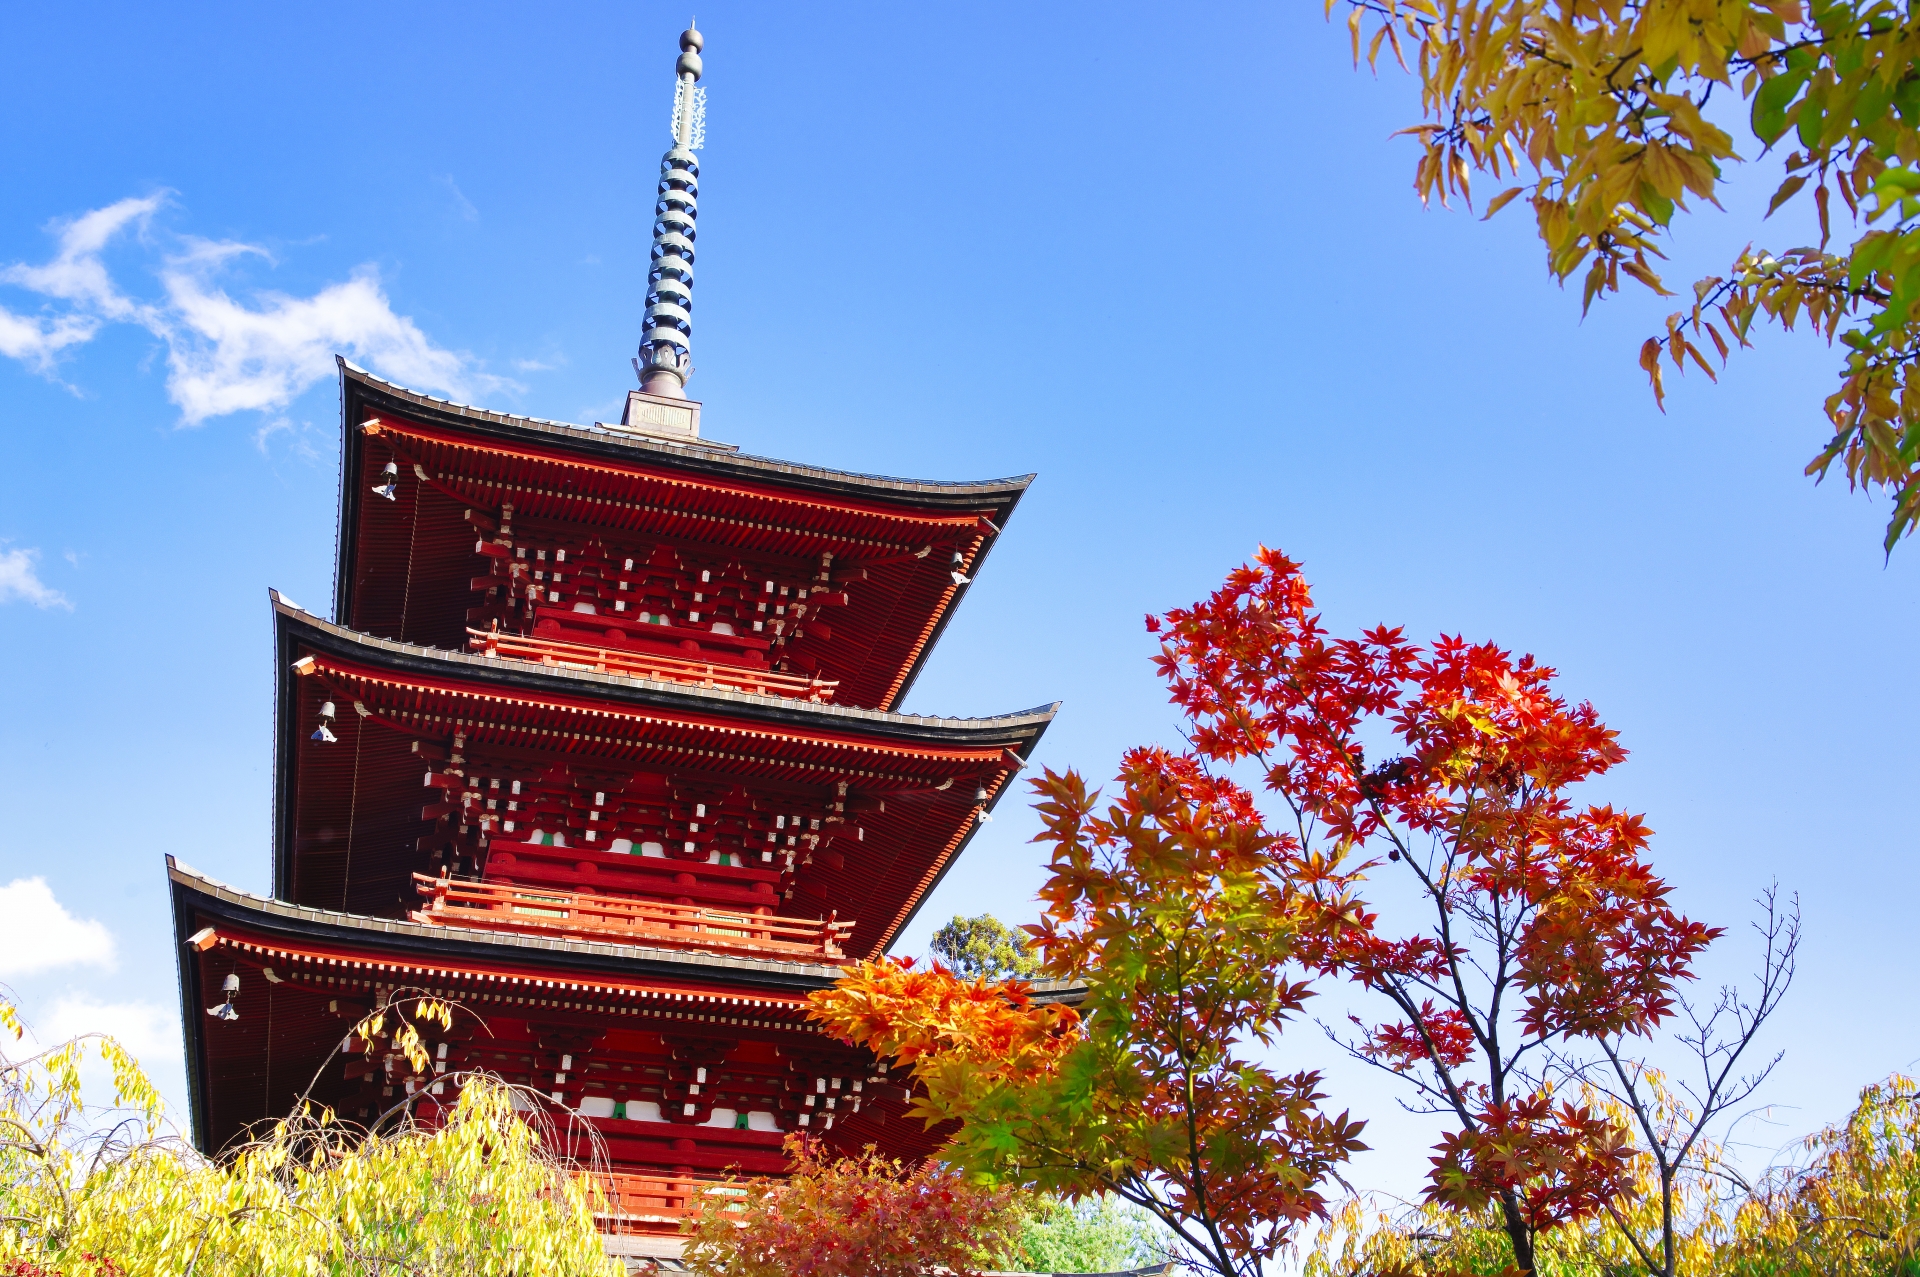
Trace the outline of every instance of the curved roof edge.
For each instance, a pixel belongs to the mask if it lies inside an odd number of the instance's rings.
[[[832,470],[689,443],[679,443],[610,429],[505,413],[425,395],[380,378],[336,354],[343,383],[355,383],[446,423],[517,432],[535,439],[562,440],[611,455],[720,474],[785,481],[800,486],[858,490],[863,496],[922,503],[956,498],[967,503],[1017,496],[1031,484],[1036,474],[972,481],[933,481]]]
[[[201,1009],[219,995],[201,987],[199,964],[191,960],[196,921],[210,917],[270,935],[352,947],[378,946],[400,962],[423,961],[448,966],[494,962],[545,970],[572,979],[665,979],[795,997],[829,986],[840,972],[832,967],[536,937],[498,936],[300,906],[238,890],[178,863],[170,854],[166,860],[188,1091],[189,1125],[196,1148],[213,1153],[205,1095],[208,1078],[201,1042],[206,1019]]]
[[[358,552],[356,531],[361,492],[347,477],[356,471],[362,435],[351,426],[359,419],[355,400],[394,405],[392,411],[493,438],[530,444],[563,445],[602,460],[655,465],[713,479],[781,485],[811,494],[826,494],[900,506],[979,512],[980,505],[990,506],[993,531],[985,536],[971,572],[976,580],[1035,474],[966,482],[927,481],[834,470],[591,427],[494,411],[426,395],[382,379],[338,355],[343,430],[335,559],[334,616],[345,617]],[[941,610],[890,700],[896,704],[907,696],[972,584],[962,582]]]
[[[563,962],[585,958],[606,975],[650,975],[697,979],[722,970],[731,978],[760,976],[760,986],[781,985],[796,990],[824,987],[842,975],[841,967],[595,942],[480,932],[301,906],[240,890],[167,857],[166,864],[170,885],[241,911],[245,920],[275,920],[282,930],[306,929],[308,935],[345,939],[375,936],[450,943],[458,952],[524,960],[557,959]],[[1024,982],[1036,1001],[1079,1001],[1088,987],[1079,980],[1042,979]]]
[[[337,648],[340,655],[352,654],[412,668],[415,672],[456,674],[569,696],[601,696],[636,704],[733,713],[759,719],[824,728],[868,728],[885,735],[951,738],[955,736],[1031,736],[1035,741],[1056,714],[1061,702],[984,718],[935,717],[811,702],[716,688],[709,689],[584,670],[561,669],[513,659],[416,645],[357,632],[315,616],[272,589],[268,590],[277,625],[301,626]]]

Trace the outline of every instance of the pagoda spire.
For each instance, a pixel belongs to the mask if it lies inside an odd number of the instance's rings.
[[[704,143],[705,90],[697,85],[704,69],[700,55],[704,40],[690,20],[689,28],[680,35],[672,125],[673,144],[662,158],[646,297],[645,330],[634,365],[644,393],[684,399],[684,386],[691,373],[691,293],[695,247],[699,164],[694,154]]]

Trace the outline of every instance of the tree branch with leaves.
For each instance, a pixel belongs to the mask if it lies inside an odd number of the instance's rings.
[[[991,913],[972,917],[956,916],[934,933],[929,942],[929,952],[962,979],[982,977],[992,980],[1030,977],[1038,970],[1038,961],[1031,952],[1022,931],[1008,927]]]
[[[1695,282],[1690,308],[1674,313],[1639,353],[1657,399],[1663,403],[1662,360],[1682,371],[1690,364],[1714,379],[1735,348],[1749,348],[1756,320],[1793,330],[1800,320],[1842,350],[1839,385],[1821,404],[1829,438],[1806,469],[1820,479],[1838,465],[1853,487],[1887,492],[1894,501],[1882,544],[1888,552],[1920,522],[1920,379],[1913,375],[1920,334],[1920,18],[1884,0],[1344,0],[1354,59],[1376,66],[1385,49],[1420,77],[1422,121],[1405,130],[1421,143],[1414,184],[1421,200],[1470,199],[1474,173],[1508,184],[1486,204],[1488,218],[1524,195],[1556,280],[1581,275],[1583,310],[1627,278],[1669,297],[1656,265],[1675,218],[1695,200],[1718,205],[1729,165],[1777,154],[1781,177],[1764,216],[1799,198],[1812,202],[1819,229],[1818,245],[1741,251],[1728,273]],[[1715,120],[1714,93],[1746,103],[1747,155]],[[1833,249],[1836,192],[1848,218],[1844,249]]]
[[[110,1038],[92,1035],[20,1059],[0,1058],[0,1270],[52,1277],[308,1277],[316,1273],[389,1277],[517,1277],[534,1271],[572,1277],[620,1277],[623,1267],[603,1253],[595,1219],[606,1207],[583,1168],[557,1152],[561,1143],[516,1112],[512,1087],[485,1075],[448,1075],[455,1093],[426,1120],[405,1106],[368,1128],[341,1122],[329,1108],[305,1101],[219,1160],[203,1158],[168,1131],[158,1097],[132,1057]],[[426,1030],[451,1023],[453,1006],[432,998],[409,998],[410,1007],[391,999],[356,1024],[348,1037],[387,1037],[400,1051],[426,1058]],[[85,1103],[81,1063],[96,1054],[110,1066],[114,1095],[105,1113]],[[19,1041],[25,1028],[12,1006],[0,999],[0,1028]]]
[[[1646,858],[1650,832],[1640,817],[1602,806],[1576,806],[1568,791],[1611,770],[1626,754],[1589,704],[1570,704],[1553,689],[1554,671],[1530,658],[1448,636],[1422,648],[1388,626],[1337,639],[1325,631],[1298,563],[1266,548],[1206,600],[1147,622],[1163,639],[1158,661],[1198,762],[1217,769],[1256,767],[1294,826],[1273,845],[1275,888],[1308,939],[1301,956],[1318,970],[1351,979],[1386,1003],[1386,1013],[1341,1041],[1354,1056],[1407,1082],[1415,1109],[1449,1119],[1426,1188],[1429,1200],[1469,1214],[1497,1210],[1517,1269],[1532,1273],[1541,1234],[1604,1213],[1630,1184],[1634,1147],[1620,1122],[1554,1091],[1557,1054],[1644,1038],[1677,1012],[1676,986],[1692,977],[1692,961],[1720,932],[1679,915]],[[1410,925],[1388,930],[1359,894],[1390,874],[1415,907]],[[1365,741],[1386,742],[1388,757],[1370,763]]]
[[[930,1124],[958,1123],[940,1156],[981,1175],[1075,1198],[1110,1193],[1153,1214],[1194,1262],[1224,1277],[1255,1277],[1303,1223],[1326,1213],[1322,1184],[1361,1145],[1360,1122],[1321,1113],[1318,1073],[1277,1071],[1263,1061],[1309,993],[1294,959],[1299,936],[1273,863],[1275,843],[1245,791],[1168,752],[1142,748],[1126,756],[1116,798],[1105,806],[1077,775],[1048,772],[1035,783],[1051,855],[1041,923],[1029,929],[1043,976],[1085,983],[1079,1008],[1035,1001],[1021,982],[999,984],[887,959],[854,967],[833,989],[814,995],[813,1016],[839,1036],[908,1066],[917,1094],[913,1112]]]

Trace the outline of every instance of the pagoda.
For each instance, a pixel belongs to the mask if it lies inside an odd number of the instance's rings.
[[[700,32],[681,34],[671,148],[662,159],[638,378],[619,423],[582,426],[485,410],[412,392],[339,360],[343,437],[337,564],[331,621],[272,594],[277,685],[271,898],[231,889],[168,859],[195,1143],[215,1154],[307,1092],[348,1120],[370,1120],[409,1104],[430,1121],[464,1073],[498,1074],[600,1149],[611,1166],[608,1229],[630,1254],[670,1254],[681,1214],[703,1180],[784,1171],[783,1137],[803,1129],[837,1146],[921,1156],[935,1145],[879,1062],[808,1024],[805,1000],[851,962],[886,952],[1021,770],[1056,707],[985,718],[934,718],[896,710],[1032,478],[933,483],[845,473],[755,457],[701,435],[701,404],[687,397],[703,95]],[[385,1041],[342,1049],[354,1023],[398,993],[448,998],[464,1011],[419,1073]]]

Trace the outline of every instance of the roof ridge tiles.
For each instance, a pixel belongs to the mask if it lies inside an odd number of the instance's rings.
[[[807,478],[854,482],[910,494],[918,492],[963,496],[970,491],[998,493],[1023,491],[1036,476],[1035,472],[989,479],[954,481],[917,479],[813,466],[738,451],[728,446],[658,439],[606,428],[502,412],[424,394],[377,376],[336,354],[343,377],[381,388],[385,392],[433,411],[480,419],[495,424],[527,428],[540,433],[566,435],[672,458],[688,458],[691,454],[708,463]]]

